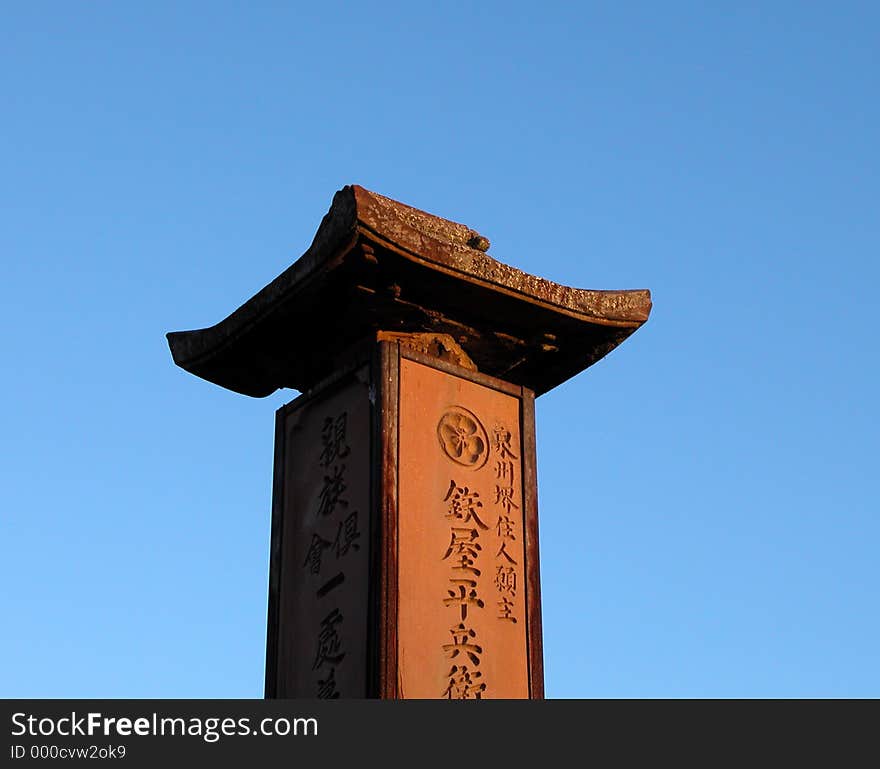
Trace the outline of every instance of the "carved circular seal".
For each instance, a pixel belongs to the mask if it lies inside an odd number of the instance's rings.
[[[488,458],[488,437],[485,429],[478,418],[471,411],[459,406],[452,406],[443,415],[437,424],[437,434],[442,449],[449,458],[458,464],[475,469],[483,466]]]

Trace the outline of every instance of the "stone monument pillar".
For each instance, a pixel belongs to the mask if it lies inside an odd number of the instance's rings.
[[[471,228],[417,210],[354,185],[339,190],[309,249],[293,265],[220,323],[207,329],[167,334],[174,361],[185,370],[236,392],[261,398],[284,386],[303,393],[276,413],[274,479],[265,694],[271,698],[542,698],[543,690],[534,413],[534,399],[605,356],[647,320],[651,306],[649,291],[595,291],[570,288],[519,271],[488,256],[489,241]]]

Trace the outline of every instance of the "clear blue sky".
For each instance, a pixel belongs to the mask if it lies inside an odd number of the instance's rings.
[[[491,255],[522,269],[580,288],[651,288],[656,306],[648,324],[608,358],[537,401],[546,686],[549,697],[880,696],[878,437],[877,287],[880,282],[880,14],[875,3],[439,3],[9,2],[0,25],[0,322],[4,373],[0,380],[0,697],[262,697],[274,410],[296,393],[249,400],[197,379],[172,365],[164,333],[214,324],[289,265],[307,246],[336,189],[352,182],[478,229],[492,240]]]

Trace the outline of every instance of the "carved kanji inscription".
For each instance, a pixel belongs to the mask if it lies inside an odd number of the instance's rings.
[[[526,627],[525,570],[520,402],[516,397],[408,359],[400,360],[399,473],[398,679],[401,697],[469,699],[529,697]]]
[[[370,425],[367,371],[363,371],[313,397],[298,399],[284,408],[284,480],[281,567],[279,602],[278,697],[333,698],[366,697],[368,591],[369,587]]]

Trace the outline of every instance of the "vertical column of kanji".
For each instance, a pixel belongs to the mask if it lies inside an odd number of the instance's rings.
[[[369,503],[370,420],[365,371],[345,384],[293,404],[286,418],[286,437],[279,612],[278,697],[366,697],[367,666],[369,550]]]
[[[457,613],[452,620],[450,629],[451,641],[442,645],[444,659],[450,663],[442,696],[449,699],[481,699],[486,686],[480,666],[484,648],[479,642],[473,619],[468,618],[468,610],[484,610],[485,604],[478,592],[478,578],[483,574],[477,563],[481,560],[482,547],[479,540],[488,527],[480,518],[480,510],[483,506],[478,492],[452,478],[443,500],[446,505],[445,517],[450,523],[450,541],[441,560],[450,560],[450,574],[443,604]],[[483,437],[475,435],[462,435],[461,419],[475,432],[476,422],[458,409],[458,413],[451,412],[444,416],[438,429],[442,441],[454,444],[453,450],[460,456],[475,457],[484,453]]]
[[[514,550],[515,543],[522,540],[523,520],[517,486],[520,482],[518,470],[519,454],[515,453],[512,444],[513,434],[506,424],[498,421],[493,430],[494,468],[495,481],[493,492],[496,519],[495,530],[499,543],[494,562],[494,586],[497,592],[497,608],[496,619],[516,624],[522,616],[522,609],[518,595],[522,582],[520,553]]]
[[[339,561],[352,549],[359,550],[358,509],[348,510],[351,506],[347,497],[346,470],[351,451],[347,436],[348,412],[344,411],[324,417],[322,425],[319,463],[324,478],[317,501],[316,526],[310,540],[303,565],[315,579],[315,597],[325,604],[319,613],[323,615],[316,630],[315,652],[312,670],[317,671],[316,696],[320,698],[340,698],[336,673],[346,656],[339,627],[346,619],[335,593],[345,582],[345,574]],[[322,572],[327,554],[333,562]]]

